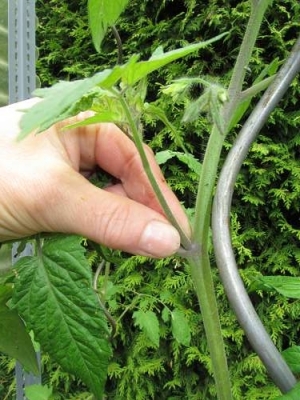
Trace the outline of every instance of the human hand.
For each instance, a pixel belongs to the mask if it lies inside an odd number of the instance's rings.
[[[42,134],[29,136],[21,142],[16,141],[19,130],[19,124],[22,114],[19,110],[29,108],[38,100],[32,99],[23,102],[0,108],[0,241],[12,240],[32,235],[41,232],[60,232],[81,235],[106,246],[131,253],[157,257],[164,257],[175,253],[180,245],[180,238],[177,231],[166,219],[144,171],[137,151],[133,142],[113,124],[92,125],[61,131],[70,120],[55,125]],[[175,216],[185,232],[190,236],[190,228],[186,217],[176,197],[167,185],[150,149],[146,146],[146,152],[154,174],[165,197]],[[118,183],[105,189],[96,188],[85,177],[94,170],[97,165],[118,179]],[[87,114],[82,112],[75,120],[83,119]]]

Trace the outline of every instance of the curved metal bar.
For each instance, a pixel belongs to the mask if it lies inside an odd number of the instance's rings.
[[[274,81],[266,91],[243,127],[223,166],[217,187],[213,208],[212,224],[214,245],[217,263],[228,298],[240,324],[244,330],[250,343],[265,365],[270,376],[283,393],[288,391],[297,383],[295,378],[266,331],[251,302],[239,274],[231,244],[230,229],[230,209],[234,186],[238,173],[251,145],[269,116],[276,106],[288,88],[291,82],[300,70],[300,36],[288,58],[278,73]]]

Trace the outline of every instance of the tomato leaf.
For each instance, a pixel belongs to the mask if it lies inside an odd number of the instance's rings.
[[[3,272],[4,273],[9,270],[12,266],[12,246],[9,244],[2,244],[0,248],[0,276]]]
[[[30,133],[34,131],[37,133],[41,132],[48,128],[55,123],[67,118],[75,115],[79,112],[78,103],[81,99],[84,96],[97,85],[101,84],[104,87],[113,85],[120,77],[120,68],[116,67],[116,70],[105,70],[102,72],[98,73],[92,77],[70,82],[61,81],[57,83],[50,88],[42,89],[37,89],[34,93],[35,96],[43,98],[43,100],[37,103],[28,110],[20,110],[25,112],[20,123],[20,127],[21,131],[18,137],[19,140],[23,139]],[[88,104],[84,109],[89,109]]]
[[[292,390],[285,394],[281,396],[276,398],[276,400],[299,400],[300,394],[300,382],[298,382],[294,387]]]
[[[162,313],[162,319],[165,323],[169,321],[170,315],[171,314],[169,308],[165,307],[164,306]]]
[[[278,276],[263,276],[256,279],[251,285],[250,290],[276,291],[282,295],[289,298],[300,299],[300,277]]]
[[[189,346],[191,340],[191,336],[190,329],[188,322],[183,312],[179,310],[175,309],[171,314],[172,328],[172,333],[174,337],[178,342],[178,343],[182,344],[186,346]]]
[[[253,87],[257,86],[261,89],[259,91],[255,93],[255,92],[248,98],[241,102],[240,103],[234,111],[231,118],[230,126],[229,130],[230,130],[237,125],[247,110],[249,106],[251,103],[252,97],[261,91],[265,90],[269,85],[269,82],[266,87],[257,85],[260,84],[265,79],[266,83],[270,81],[264,77],[268,76],[270,77],[275,75],[280,65],[278,58],[275,58],[270,64],[265,67],[259,75],[254,81],[253,83]]]
[[[135,325],[140,327],[145,334],[153,344],[157,347],[159,346],[159,323],[157,318],[154,312],[152,311],[147,311],[145,312],[141,310],[140,310],[133,313],[133,317],[135,321]]]
[[[52,388],[49,388],[46,384],[45,386],[39,385],[32,385],[25,387],[25,394],[27,399],[30,400],[50,400],[52,397]]]
[[[161,46],[153,53],[149,60],[145,61],[141,61],[129,62],[128,63],[122,75],[122,80],[124,84],[129,86],[134,84],[152,72],[178,59],[186,56],[202,48],[206,47],[228,34],[224,33],[209,40],[193,44],[174,50],[165,53]]]
[[[39,371],[38,365],[34,348],[30,336],[26,330],[24,323],[16,311],[8,308],[6,303],[10,298],[12,294],[12,287],[8,285],[0,286],[0,351],[6,354],[10,357],[17,359],[27,371],[31,372],[36,375],[38,375]]]
[[[177,127],[174,126],[169,120],[163,109],[157,106],[152,103],[145,103],[144,106],[144,114],[148,116],[153,120],[161,120],[164,124],[170,131],[173,137],[175,142],[183,151],[187,152],[182,138],[181,138]]]
[[[43,99],[28,110],[23,110],[25,113],[20,122],[20,132],[18,139],[20,140],[26,137],[29,133],[34,132],[39,133],[45,130],[55,123],[75,115],[80,111],[89,110],[93,104],[93,100],[97,98],[97,90],[92,90],[97,86],[103,89],[111,89],[120,79],[124,87],[132,86],[152,72],[168,64],[169,63],[207,46],[217,40],[221,39],[226,34],[222,34],[210,40],[186,46],[186,47],[164,53],[161,48],[156,51],[148,61],[139,61],[139,55],[133,55],[126,64],[102,71],[91,77],[71,82],[61,81],[49,88],[35,90],[34,95]],[[104,109],[103,112],[108,111]]]
[[[300,373],[300,346],[293,346],[283,351],[282,354],[285,360],[293,373],[298,374]]]
[[[99,306],[98,299],[92,287],[92,276],[88,262],[84,255],[84,249],[81,245],[81,238],[73,236],[62,236],[58,235],[47,239],[38,255],[31,257],[23,257],[16,263],[17,275],[13,300],[14,305],[26,322],[29,328],[34,331],[35,337],[45,351],[67,371],[76,375],[86,384],[98,399],[102,399],[104,384],[106,379],[108,362],[111,352],[107,322],[102,309]]]
[[[103,39],[109,26],[114,25],[116,21],[126,6],[129,0],[89,0],[88,5],[89,25],[92,35],[93,42],[95,47],[98,52],[100,52],[100,47]]]
[[[163,150],[163,151],[156,153],[155,157],[158,164],[160,165],[165,163],[169,160],[175,157],[180,161],[187,165],[191,171],[195,172],[199,177],[200,175],[202,166],[200,162],[191,154],[189,153],[185,153],[168,150]]]

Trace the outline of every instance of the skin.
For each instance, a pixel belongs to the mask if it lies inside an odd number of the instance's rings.
[[[12,240],[44,232],[58,232],[82,235],[96,242],[131,253],[156,257],[163,257],[173,254],[179,249],[180,239],[177,230],[167,221],[144,172],[139,155],[132,141],[113,124],[98,124],[61,131],[62,126],[86,118],[90,113],[82,113],[76,117],[53,126],[42,134],[29,136],[20,142],[16,140],[19,130],[19,123],[23,110],[33,105],[38,99],[32,99],[20,103],[0,108],[0,189],[0,241]],[[149,161],[160,187],[174,214],[186,233],[190,236],[190,228],[186,217],[176,197],[167,185],[150,149],[145,145]],[[92,185],[86,177],[92,173],[97,165],[116,178],[117,183],[105,189],[100,189]]]

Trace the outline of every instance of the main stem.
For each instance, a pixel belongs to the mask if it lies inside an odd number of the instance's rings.
[[[205,154],[197,194],[195,220],[193,232],[193,242],[198,243],[201,253],[197,256],[188,257],[196,293],[199,301],[208,343],[209,349],[211,356],[217,392],[217,396],[219,400],[231,400],[232,398],[230,379],[218,313],[217,303],[214,291],[213,279],[211,270],[208,250],[209,238],[209,230],[211,219],[211,209],[212,199],[218,168],[221,152],[225,136],[221,135],[217,127],[213,126]],[[251,13],[245,34],[233,72],[230,84],[228,89],[229,101],[224,107],[222,111],[224,124],[223,131],[227,133],[229,128],[232,116],[239,103],[246,70],[249,63],[253,48],[257,37],[264,13],[269,3],[269,0],[263,0],[252,3]]]
[[[200,255],[188,258],[195,289],[199,302],[210,353],[216,386],[217,394],[219,400],[231,400],[232,398],[230,379],[227,363],[220,323],[217,303],[214,290],[214,286],[210,263],[208,248],[209,244],[209,234],[212,192],[216,174],[224,139],[216,126],[214,126],[208,143],[202,168],[201,178],[199,183],[196,209],[195,222],[193,232],[194,236],[193,240],[200,245]]]
[[[144,169],[162,207],[168,219],[177,229],[180,234],[182,246],[189,250],[191,243],[196,243],[196,251],[186,252],[186,257],[191,267],[191,272],[196,293],[199,301],[208,343],[216,385],[217,395],[218,400],[232,400],[230,380],[218,312],[218,308],[216,300],[208,250],[209,238],[209,230],[211,219],[211,209],[213,190],[215,184],[220,156],[225,136],[220,133],[218,127],[214,125],[210,136],[205,155],[197,194],[195,219],[192,242],[181,228],[169,207],[152,172],[137,128],[126,100],[119,94],[120,101],[127,118],[132,134],[143,164]],[[229,129],[231,118],[240,101],[245,74],[259,30],[264,13],[270,1],[266,0],[252,0],[251,13],[245,34],[233,72],[230,84],[228,89],[229,101],[223,108],[222,113],[224,124],[222,131],[227,133]]]

